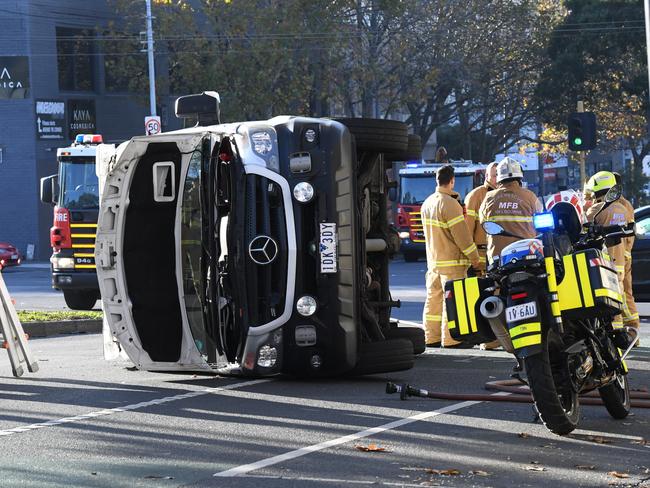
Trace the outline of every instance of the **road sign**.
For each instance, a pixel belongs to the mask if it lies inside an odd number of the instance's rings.
[[[161,132],[161,118],[158,116],[145,116],[145,135],[152,135],[157,134]]]

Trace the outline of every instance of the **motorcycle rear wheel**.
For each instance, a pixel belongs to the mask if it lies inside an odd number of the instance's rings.
[[[580,417],[578,395],[570,385],[569,381],[558,390],[551,366],[551,353],[555,353],[555,349],[548,344],[553,332],[549,330],[543,338],[543,348],[542,352],[531,356],[524,359],[526,373],[536,409],[544,425],[551,431],[559,435],[566,435],[573,431],[577,426]]]
[[[631,404],[629,386],[627,375],[622,375],[618,373],[616,379],[607,385],[598,389],[601,398],[605,406],[611,417],[615,419],[623,419],[627,417],[631,408]]]

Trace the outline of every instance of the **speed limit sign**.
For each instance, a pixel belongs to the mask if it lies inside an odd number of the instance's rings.
[[[157,134],[161,132],[161,118],[158,116],[145,116],[145,135],[152,135]]]

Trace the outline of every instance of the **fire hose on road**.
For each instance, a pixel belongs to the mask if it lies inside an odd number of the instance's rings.
[[[486,382],[485,386],[486,390],[509,393],[506,397],[492,394],[471,394],[436,392],[417,388],[405,383],[400,385],[390,382],[386,386],[386,394],[392,394],[399,393],[401,399],[405,400],[411,397],[416,397],[456,401],[478,401],[524,403],[534,403],[528,386],[522,385],[518,379]],[[630,391],[631,406],[635,408],[650,408],[650,393],[643,391]],[[597,391],[592,391],[580,396],[580,403],[584,405],[603,405]]]

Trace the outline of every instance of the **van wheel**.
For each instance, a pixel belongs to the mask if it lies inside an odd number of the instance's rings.
[[[413,346],[414,354],[419,355],[426,351],[425,335],[424,330],[418,327],[393,327],[386,331],[385,336],[388,339],[407,339],[411,341]]]
[[[350,375],[364,375],[400,371],[410,369],[414,366],[414,352],[413,343],[407,339],[389,339],[382,341],[359,344],[359,359],[355,368],[350,371]]]
[[[416,160],[418,161],[422,159],[422,144],[420,136],[412,134],[408,134],[408,143],[407,148],[405,152],[397,153],[386,153],[386,160],[391,161],[411,161]]]
[[[355,138],[358,152],[395,153],[403,153],[407,152],[409,139],[407,125],[402,122],[392,120],[365,118],[335,118],[335,120],[346,126]]]
[[[66,304],[70,309],[77,310],[92,310],[97,300],[97,293],[93,291],[65,290],[63,293]]]

